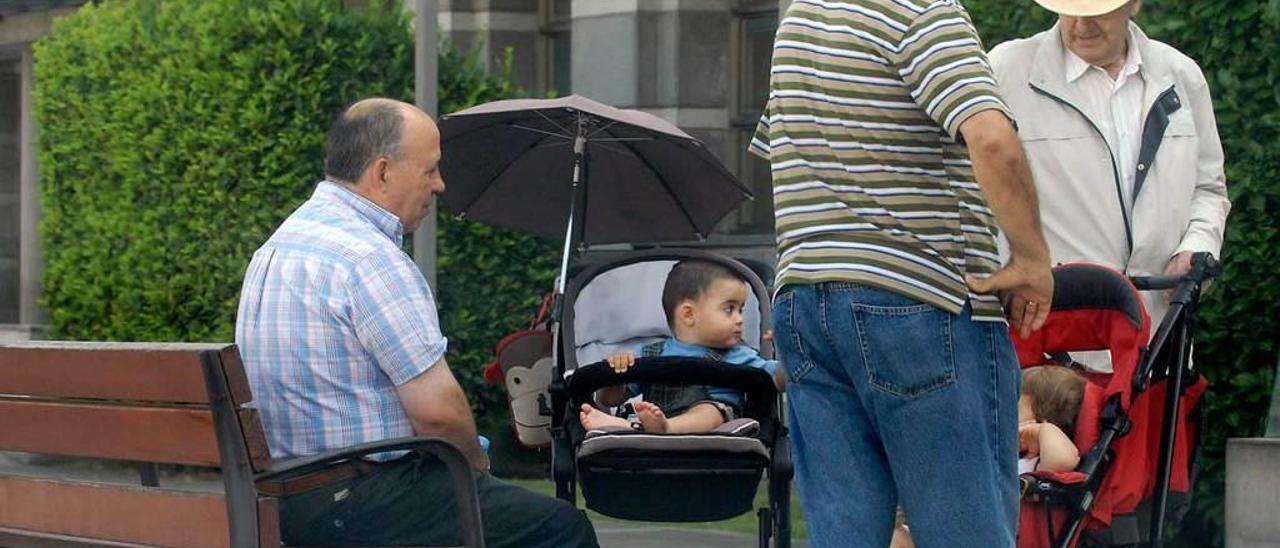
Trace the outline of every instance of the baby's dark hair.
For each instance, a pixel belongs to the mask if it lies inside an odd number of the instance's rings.
[[[1031,367],[1023,370],[1022,393],[1031,398],[1032,410],[1037,420],[1052,423],[1069,436],[1073,436],[1076,420],[1081,408],[1087,381],[1082,374],[1067,367],[1050,365]]]
[[[723,279],[745,281],[740,275],[728,266],[702,259],[687,259],[677,263],[667,276],[662,296],[662,304],[669,324],[674,329],[675,311],[684,300],[697,300],[708,290],[715,281]]]

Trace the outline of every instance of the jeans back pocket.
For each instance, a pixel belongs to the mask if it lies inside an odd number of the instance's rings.
[[[869,383],[876,389],[902,399],[913,399],[955,384],[954,352],[951,337],[951,314],[928,304],[915,304],[903,306],[887,306],[853,303],[852,311]]]

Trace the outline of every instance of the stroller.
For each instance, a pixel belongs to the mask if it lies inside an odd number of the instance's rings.
[[[769,299],[764,285],[753,271],[734,259],[695,250],[661,249],[638,252],[588,268],[575,277],[564,295],[558,343],[560,350],[549,388],[552,404],[552,473],[558,497],[573,503],[580,484],[586,507],[606,515],[629,520],[684,522],[724,520],[751,511],[761,477],[768,471],[769,507],[758,509],[760,546],[790,546],[790,488],[792,469],[786,428],[781,419],[781,398],[769,374],[759,369],[730,366],[703,358],[641,357],[624,374],[615,373],[602,359],[615,352],[671,335],[660,302],[666,275],[677,261],[694,258],[715,262],[731,268],[747,281],[750,289],[744,312],[744,340],[767,359],[773,354],[769,345],[761,344],[769,322]],[[751,436],[725,430],[702,434],[648,434],[632,431],[587,434],[579,421],[578,408],[591,400],[596,389],[623,383],[726,386],[743,392],[742,416],[759,421],[759,431]]]
[[[1203,424],[1198,402],[1208,383],[1190,366],[1190,354],[1201,284],[1216,274],[1217,264],[1206,254],[1196,254],[1190,274],[1180,278],[1127,278],[1123,274],[1097,265],[1075,264],[1056,267],[1053,310],[1044,326],[1028,339],[1012,336],[1022,366],[1072,364],[1068,352],[1110,350],[1113,373],[1084,373],[1088,381],[1073,438],[1082,455],[1075,471],[1056,473],[1039,471],[1021,475],[1022,499],[1018,543],[1020,547],[1112,546],[1146,543],[1159,547],[1171,495],[1183,510],[1188,505]],[[1148,345],[1151,323],[1137,290],[1174,289],[1171,308]]]

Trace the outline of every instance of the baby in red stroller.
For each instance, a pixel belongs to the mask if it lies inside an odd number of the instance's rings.
[[[1023,396],[1020,400],[1020,449],[1026,458],[1019,466],[1023,498],[1018,535],[1018,547],[1118,546],[1152,542],[1158,544],[1167,512],[1176,518],[1188,504],[1201,430],[1199,400],[1208,384],[1191,366],[1189,358],[1200,288],[1217,267],[1208,256],[1193,259],[1193,273],[1175,280],[1129,279],[1119,272],[1097,265],[1071,264],[1055,268],[1055,292],[1052,312],[1043,327],[1026,339],[1010,333],[1024,369]],[[1170,311],[1152,338],[1150,320],[1135,285],[1148,289],[1174,289]],[[1113,372],[1098,373],[1074,369],[1070,352],[1108,351]],[[910,546],[904,527],[895,534],[895,546]]]
[[[1149,319],[1135,285],[1121,273],[1097,265],[1075,264],[1056,267],[1053,310],[1042,329],[1027,339],[1012,335],[1024,372],[1024,395],[1031,384],[1055,384],[1047,391],[1063,411],[1057,419],[1032,414],[1038,419],[1049,421],[1071,437],[1074,447],[1047,446],[1064,441],[1040,426],[1034,441],[1039,442],[1040,466],[1021,474],[1023,498],[1018,539],[1018,546],[1114,546],[1149,542],[1160,534],[1168,507],[1176,518],[1188,502],[1199,441],[1199,399],[1208,384],[1190,365],[1189,357],[1200,285],[1212,272],[1211,258],[1201,257],[1191,276],[1159,282],[1164,287],[1177,287],[1169,313],[1153,338]],[[1108,373],[1070,371],[1070,352],[1108,350],[1114,372]],[[1154,289],[1152,281],[1135,279],[1136,283]],[[1068,409],[1074,403],[1079,413]]]

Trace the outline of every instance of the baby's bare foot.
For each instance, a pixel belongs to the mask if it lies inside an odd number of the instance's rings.
[[[660,407],[652,403],[642,401],[635,404],[635,408],[639,422],[643,425],[645,431],[652,433],[666,433],[669,427],[667,418]]]
[[[613,426],[630,427],[630,423],[624,419],[610,415],[588,404],[583,404],[580,411],[580,422],[586,430],[598,429],[607,426]]]

